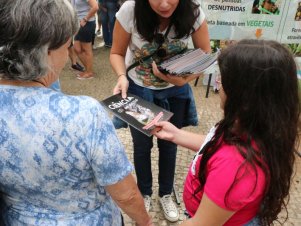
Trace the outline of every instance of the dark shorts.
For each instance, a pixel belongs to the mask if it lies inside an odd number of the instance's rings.
[[[80,27],[80,28],[77,34],[75,35],[74,40],[77,41],[84,42],[88,43],[93,42],[95,34],[96,24],[96,22],[94,21],[88,21],[84,27]]]

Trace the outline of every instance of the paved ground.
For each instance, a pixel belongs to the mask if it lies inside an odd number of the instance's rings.
[[[101,100],[111,95],[113,87],[116,81],[116,77],[111,69],[109,61],[109,49],[105,48],[94,50],[95,61],[94,62],[95,78],[88,80],[76,80],[76,72],[70,69],[70,65],[68,64],[62,74],[61,79],[61,83],[62,89],[65,93],[79,95],[88,95],[100,100]],[[193,156],[193,152],[181,147],[178,150],[175,183],[175,187],[179,194],[179,198],[181,202],[178,208],[181,214],[179,222],[172,224],[165,220],[163,214],[159,205],[157,193],[158,189],[157,183],[158,167],[158,150],[156,146],[153,148],[152,159],[152,164],[154,183],[154,193],[152,197],[152,206],[150,212],[156,225],[160,226],[167,225],[177,225],[185,218],[183,214],[184,206],[182,200],[183,181],[186,176],[188,166]],[[200,80],[197,86],[193,88],[197,106],[200,123],[199,127],[190,127],[185,129],[205,134],[220,118],[222,114],[219,108],[219,100],[218,95],[210,91],[208,98],[205,98],[205,88]],[[297,156],[296,173],[292,185],[290,202],[288,207],[289,211],[289,221],[284,225],[290,225],[301,226],[301,158]],[[118,135],[125,147],[129,158],[132,160],[133,151],[130,134],[128,129],[122,129],[117,131]],[[125,218],[126,226],[133,226],[135,225],[126,215]]]

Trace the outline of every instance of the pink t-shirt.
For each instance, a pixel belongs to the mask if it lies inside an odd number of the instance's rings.
[[[183,198],[187,211],[193,217],[200,203],[204,191],[209,199],[222,208],[232,211],[236,213],[223,225],[228,226],[237,226],[246,224],[249,221],[256,216],[263,196],[266,182],[264,173],[260,167],[256,167],[258,175],[257,182],[256,179],[255,172],[251,166],[246,164],[240,170],[237,176],[240,180],[233,187],[227,199],[227,206],[225,203],[225,196],[228,190],[231,186],[237,173],[239,167],[243,164],[245,160],[240,154],[235,146],[223,144],[219,150],[211,157],[207,164],[207,169],[206,182],[203,190],[195,195],[194,194],[200,184],[198,178],[198,173],[201,157],[202,156],[197,154],[190,167],[184,186]]]

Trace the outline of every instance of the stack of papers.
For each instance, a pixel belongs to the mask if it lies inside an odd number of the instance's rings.
[[[204,52],[200,49],[191,49],[193,50],[189,50],[182,54],[177,55],[169,59],[162,62],[158,67],[161,72],[177,76],[184,76],[188,74],[199,74],[203,72],[212,65],[216,62],[217,58],[219,52],[208,54]]]

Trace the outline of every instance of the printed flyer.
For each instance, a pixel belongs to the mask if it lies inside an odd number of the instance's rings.
[[[246,38],[255,39],[263,39],[276,40],[282,43],[301,43],[301,0],[202,0],[200,2],[201,6],[205,13],[209,29],[210,37],[211,39],[222,40],[238,40]]]
[[[126,98],[122,98],[120,94],[114,95],[106,99],[101,102],[106,108],[116,116],[141,132],[148,136],[151,136],[151,132],[155,127],[155,123],[159,121],[168,121],[172,117],[173,113],[166,110],[150,102],[148,102],[137,96],[132,94],[128,93]]]

